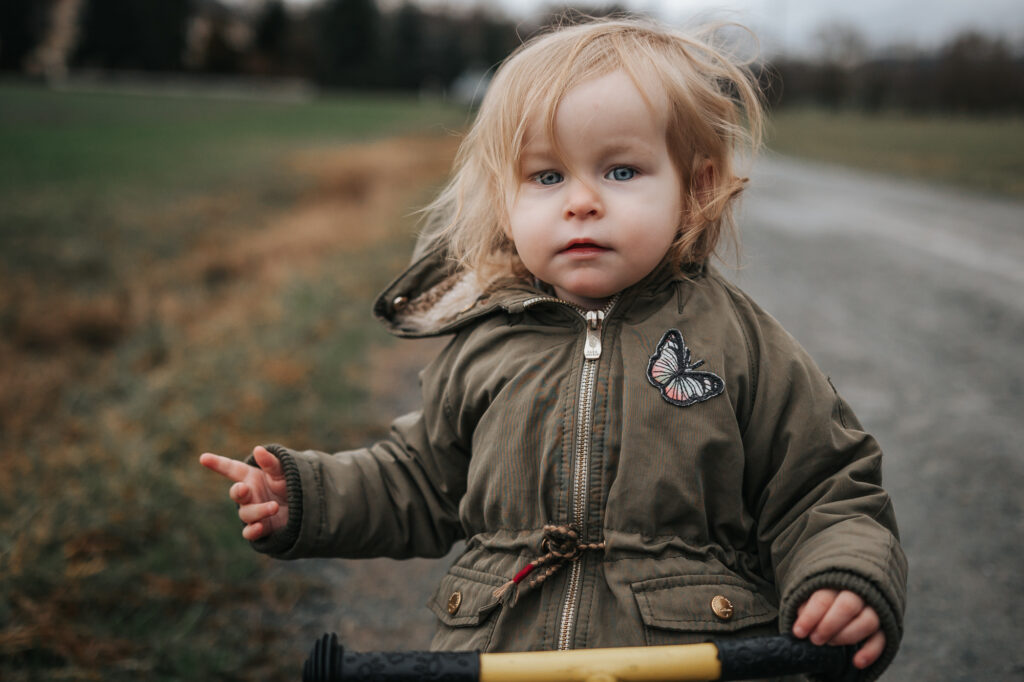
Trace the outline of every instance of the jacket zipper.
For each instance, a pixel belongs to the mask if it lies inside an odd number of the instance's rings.
[[[601,334],[603,321],[618,300],[617,294],[602,310],[586,310],[558,298],[534,298],[525,302],[524,307],[543,301],[557,301],[572,308],[583,317],[585,324],[584,366],[581,374],[572,483],[572,521],[583,537],[587,503],[594,389],[596,384],[597,364],[602,352]],[[558,636],[558,650],[570,650],[573,630],[582,583],[581,558],[571,562],[567,593],[563,603]]]

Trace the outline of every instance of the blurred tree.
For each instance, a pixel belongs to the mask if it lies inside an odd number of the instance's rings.
[[[849,99],[848,86],[848,72],[835,63],[826,62],[819,65],[816,70],[814,87],[815,99],[816,103],[831,109],[839,109]]]
[[[104,68],[155,70],[176,70],[183,67],[188,22],[193,10],[193,0],[86,0],[81,22],[81,38],[75,60],[80,65]]]
[[[572,25],[586,22],[594,18],[617,16],[629,17],[638,15],[630,11],[626,6],[615,3],[590,5],[578,3],[550,4],[548,9],[540,16],[540,20],[535,29],[540,30],[555,25]]]
[[[291,54],[293,27],[291,17],[283,0],[267,0],[260,9],[254,20],[252,45],[246,60],[244,70],[251,73],[279,75],[290,73],[294,68],[295,60]]]
[[[404,89],[428,89],[436,91],[448,91],[457,79],[473,73],[477,77],[506,56],[519,43],[515,24],[478,8],[468,12],[426,11],[413,2],[406,2],[386,16],[388,28],[384,33],[384,49],[388,55],[386,84]]]
[[[392,29],[389,34],[388,47],[389,57],[387,61],[389,76],[385,79],[388,83],[401,89],[418,89],[422,87],[427,66],[424,61],[425,19],[423,13],[416,4],[406,1],[395,12],[391,21]]]
[[[380,15],[374,0],[327,0],[318,13],[316,19],[319,25],[317,80],[324,85],[340,87],[358,87],[379,86],[384,84],[378,73],[380,52]]]
[[[230,39],[232,17],[226,13],[214,15],[210,18],[201,67],[202,71],[215,74],[233,74],[238,73],[242,70],[243,56],[243,50]]]
[[[489,68],[496,66],[500,63],[519,45],[520,41],[515,25],[508,22],[496,19],[492,16],[482,12],[479,16],[479,29],[478,34],[481,38],[480,61]]]
[[[23,62],[24,71],[32,75],[42,75],[49,81],[56,81],[66,78],[70,59],[77,45],[79,21],[83,0],[50,0],[47,26],[44,36]]]
[[[862,87],[859,98],[861,105],[867,112],[879,112],[889,104],[893,96],[892,87],[892,79],[889,73],[894,66],[887,62],[876,62],[865,65],[862,69],[861,80]]]
[[[869,52],[868,44],[862,33],[853,25],[842,22],[826,23],[819,27],[815,33],[814,40],[816,47],[815,54],[822,61],[836,65],[844,70],[849,71],[861,64],[866,59]]]
[[[282,61],[286,47],[289,29],[289,16],[283,0],[271,0],[265,4],[256,20],[254,45],[257,51],[276,61]]]
[[[45,0],[0,0],[0,70],[11,71],[19,71],[23,68],[25,59],[43,38],[47,30],[52,2]]]
[[[431,86],[444,90],[466,69],[470,61],[470,57],[468,53],[468,34],[461,22],[453,20],[452,16],[444,15],[439,17],[438,28],[430,45],[428,73]]]
[[[466,51],[472,68],[489,69],[502,61],[520,42],[515,25],[500,19],[485,11],[479,9],[466,16],[464,34],[466,42]]]
[[[864,111],[875,112],[886,110],[899,110],[923,113],[940,109],[936,59],[912,50],[902,54],[879,57],[865,62],[859,69],[859,83],[855,101]]]
[[[992,112],[1022,107],[1022,69],[1020,63],[1015,64],[1009,48],[1004,40],[990,37],[972,31],[961,34],[952,40],[943,50],[939,61],[941,97],[944,107],[956,111]]]
[[[819,66],[815,85],[816,99],[819,104],[835,109],[849,103],[854,99],[855,75],[856,70],[866,58],[868,51],[867,43],[863,36],[854,26],[844,23],[830,23],[819,27],[815,35],[816,48],[815,52]]]

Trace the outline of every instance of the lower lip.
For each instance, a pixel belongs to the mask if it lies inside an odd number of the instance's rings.
[[[600,254],[608,251],[608,249],[594,245],[578,245],[563,250],[562,253],[566,255],[574,256],[590,256]]]

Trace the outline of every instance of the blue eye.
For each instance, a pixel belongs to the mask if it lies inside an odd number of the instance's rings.
[[[636,175],[637,171],[633,168],[626,166],[618,166],[609,171],[604,178],[619,181],[627,181],[633,179]]]
[[[535,174],[532,179],[542,185],[553,185],[563,181],[563,177],[559,172],[548,170],[550,171],[545,171]]]

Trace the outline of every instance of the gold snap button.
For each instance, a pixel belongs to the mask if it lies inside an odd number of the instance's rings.
[[[455,615],[458,611],[462,602],[462,596],[461,592],[457,591],[452,593],[448,601],[447,610],[450,615]]]
[[[734,607],[730,600],[724,596],[720,595],[716,595],[711,601],[711,609],[716,616],[722,620],[730,620],[734,613]]]
[[[408,302],[408,298],[404,296],[397,296],[392,300],[392,305],[394,309],[399,310],[405,307]]]

